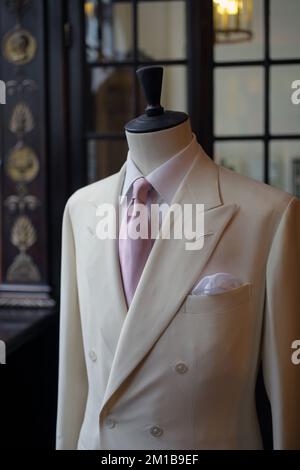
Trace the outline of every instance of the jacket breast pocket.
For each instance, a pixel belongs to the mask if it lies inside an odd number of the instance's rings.
[[[188,295],[186,299],[178,313],[183,314],[191,314],[195,315],[208,314],[213,312],[218,313],[229,311],[248,303],[251,297],[251,291],[252,283],[245,283],[239,287],[220,294],[208,295]]]

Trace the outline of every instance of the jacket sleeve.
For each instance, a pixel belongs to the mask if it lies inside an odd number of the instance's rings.
[[[76,449],[80,431],[83,420],[87,396],[87,378],[83,347],[81,326],[78,297],[76,267],[75,247],[71,221],[69,211],[69,203],[67,203],[64,213],[62,235],[62,253],[61,286],[60,323],[59,352],[59,370],[58,403],[56,445],[57,450],[68,449]]]
[[[293,363],[292,358],[294,341],[300,339],[300,202],[292,197],[282,216],[272,243],[267,264],[266,291],[265,326],[263,345],[263,369],[266,388],[271,405],[273,429],[273,449],[300,449],[300,365]]]

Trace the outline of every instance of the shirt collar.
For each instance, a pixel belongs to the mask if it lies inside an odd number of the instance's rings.
[[[194,134],[192,140],[185,148],[158,167],[146,176],[147,179],[166,203],[171,204],[174,196],[181,182],[191,166],[198,151],[198,143]],[[130,152],[128,152],[126,166],[126,174],[123,186],[121,198],[121,203],[128,193],[136,179],[144,176],[136,166],[130,156]]]
[[[124,199],[128,194],[129,190],[131,189],[132,185],[136,179],[143,176],[139,169],[138,169],[133,161],[130,157],[130,153],[129,151],[127,155],[126,166],[126,172],[122,190],[121,197],[121,203],[122,203]]]

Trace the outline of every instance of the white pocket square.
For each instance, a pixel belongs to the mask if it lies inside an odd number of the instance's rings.
[[[191,293],[193,295],[213,295],[222,293],[236,288],[241,286],[242,282],[238,279],[228,273],[221,273],[223,272],[205,276],[205,277],[200,280],[198,284],[194,287]]]

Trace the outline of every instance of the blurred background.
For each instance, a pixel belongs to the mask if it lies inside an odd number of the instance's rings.
[[[77,189],[118,171],[127,157],[127,146],[123,129],[125,123],[144,111],[145,105],[135,71],[141,65],[159,64],[164,66],[162,103],[165,108],[189,113],[193,129],[206,152],[222,165],[300,196],[300,93],[292,100],[300,81],[300,0],[120,0],[0,0],[0,79],[6,84],[6,103],[0,105],[0,338],[6,345],[6,365],[0,366],[1,421],[0,447],[17,448],[54,448],[56,411],[61,220],[66,199]],[[269,416],[263,389],[259,382],[257,399],[267,446],[270,442]]]

